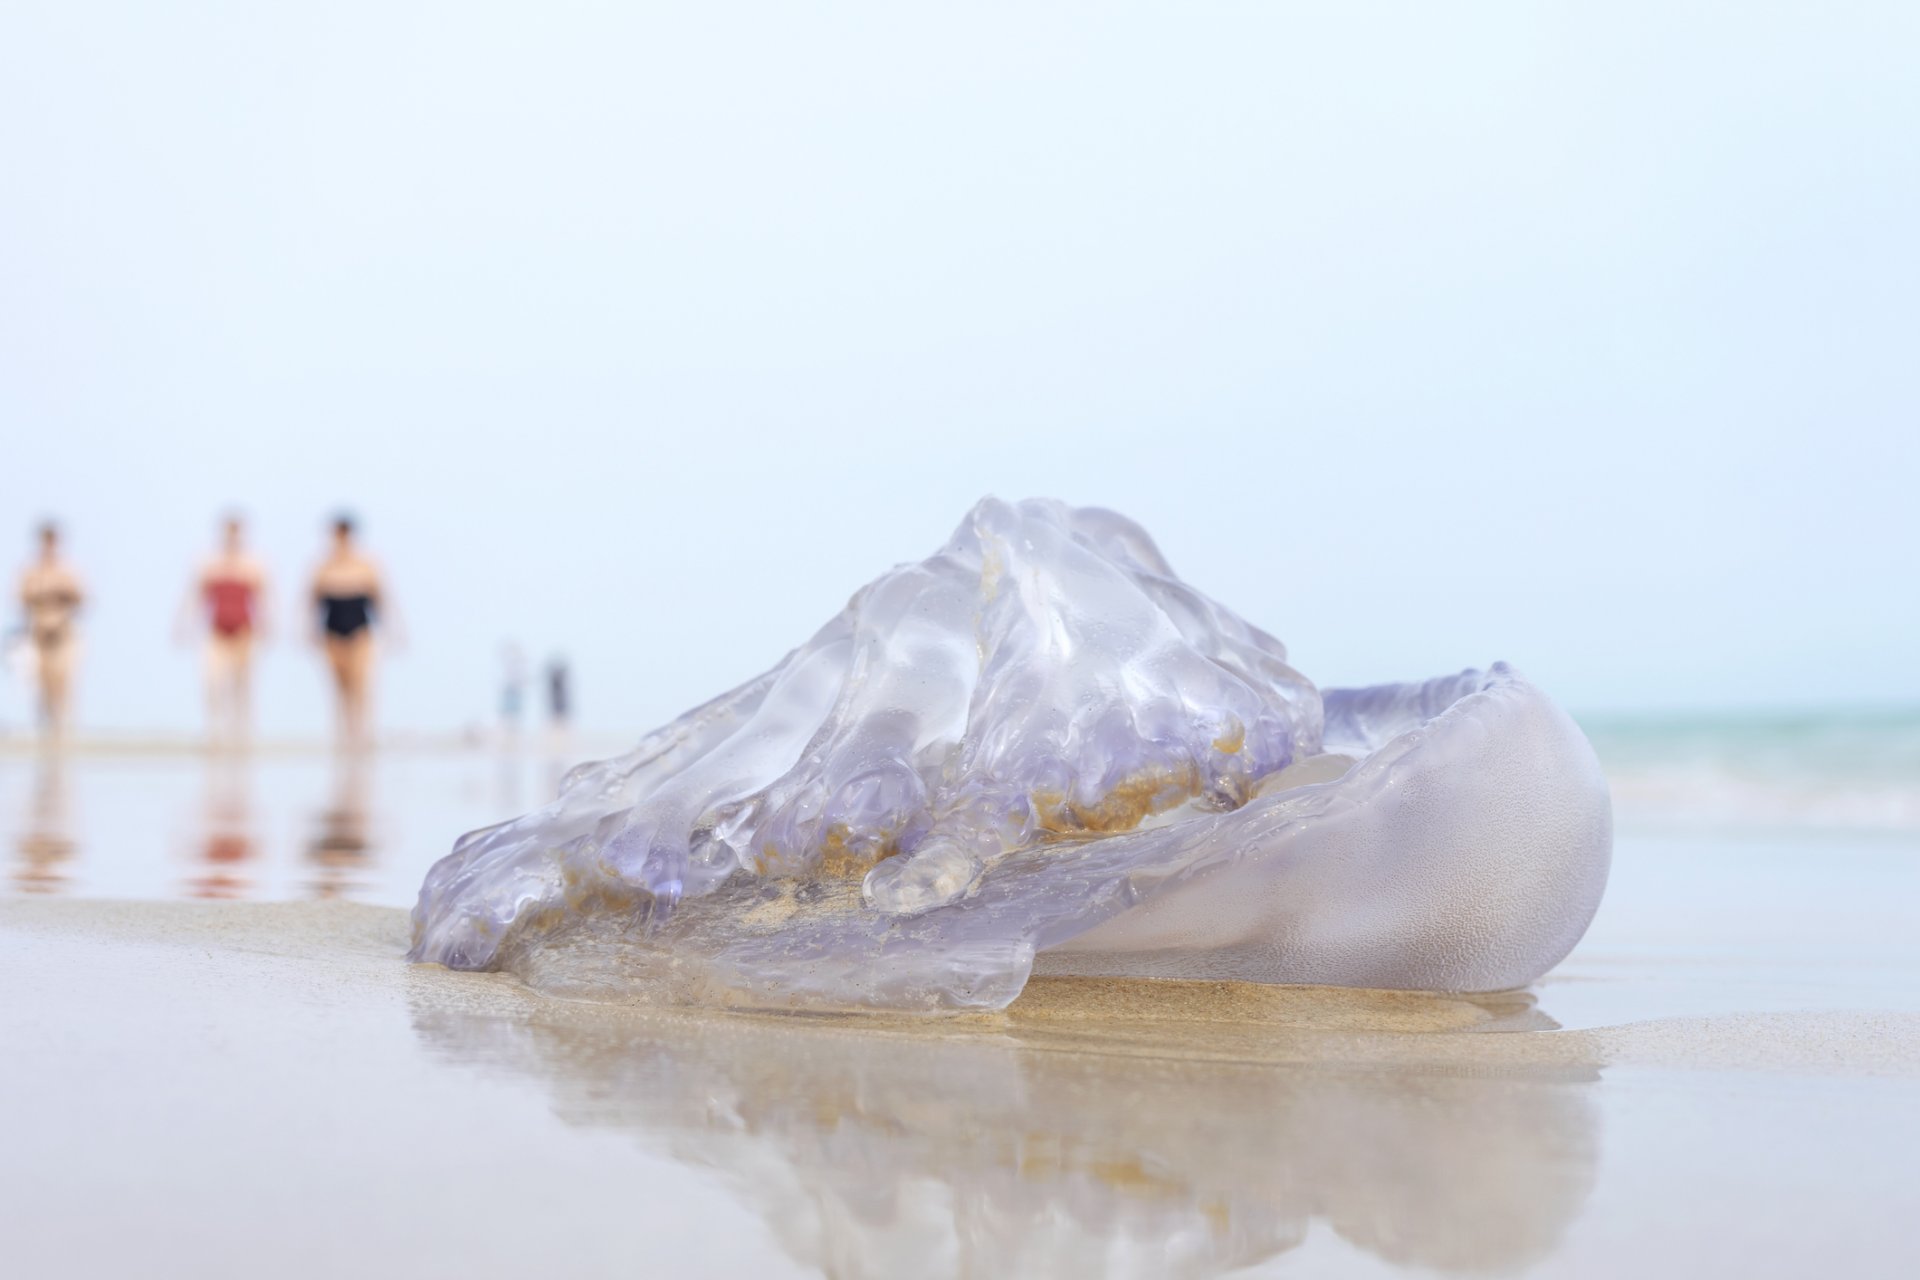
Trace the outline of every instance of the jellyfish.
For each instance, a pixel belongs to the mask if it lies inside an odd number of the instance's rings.
[[[1505,663],[1417,682],[1323,691],[1291,666],[1283,643],[1180,580],[1142,527],[1110,510],[986,498],[932,557],[885,571],[771,670],[645,736],[627,755],[575,768],[547,807],[465,836],[428,872],[413,914],[413,959],[460,969],[502,969],[556,994],[732,1007],[930,1012],[1004,1008],[1034,973],[1479,991],[1525,986],[1566,956],[1596,912],[1611,859],[1611,806],[1604,778],[1580,729],[1545,694]]]

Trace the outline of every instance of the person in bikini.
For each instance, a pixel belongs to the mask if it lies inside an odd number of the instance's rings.
[[[230,516],[224,521],[221,549],[200,568],[183,613],[183,627],[194,617],[205,627],[205,679],[209,736],[215,743],[244,744],[250,731],[252,657],[256,642],[265,640],[267,578],[262,564],[245,549],[244,526],[239,516]]]
[[[389,634],[397,631],[393,609],[385,594],[379,567],[357,547],[354,519],[343,514],[334,520],[331,550],[313,575],[311,591],[321,643],[336,692],[338,742],[355,748],[368,744],[370,696],[374,658],[373,631],[376,620]]]
[[[59,741],[67,729],[73,671],[77,663],[78,641],[76,619],[86,596],[79,577],[60,555],[60,528],[50,520],[39,527],[39,555],[21,576],[18,594],[33,655],[39,698],[40,723],[47,740]]]

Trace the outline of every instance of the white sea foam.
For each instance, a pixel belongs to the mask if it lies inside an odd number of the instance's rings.
[[[1774,828],[1920,834],[1920,713],[1891,709],[1883,712],[1837,711],[1789,716],[1654,717],[1588,721],[1584,725],[1603,762],[1622,822],[1645,827],[1740,830]]]

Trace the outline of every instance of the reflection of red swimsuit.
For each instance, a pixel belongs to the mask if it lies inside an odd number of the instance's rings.
[[[210,620],[213,631],[222,638],[233,638],[251,631],[255,587],[251,582],[236,578],[216,578],[206,582],[204,592],[210,611]]]

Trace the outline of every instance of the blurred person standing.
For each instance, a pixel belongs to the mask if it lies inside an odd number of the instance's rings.
[[[549,726],[546,747],[551,790],[557,793],[565,777],[572,748],[569,731],[572,695],[569,663],[563,655],[555,654],[547,661],[544,672]]]
[[[205,677],[209,737],[213,742],[239,746],[248,739],[251,720],[251,677],[255,642],[265,640],[267,578],[262,564],[245,549],[244,525],[236,514],[224,519],[221,548],[202,565],[182,613],[180,631],[187,632],[195,618],[205,626]]]
[[[519,742],[527,673],[525,656],[518,644],[509,641],[503,644],[501,652],[502,678],[500,697],[500,720],[503,745],[511,748]]]
[[[371,688],[375,655],[373,630],[376,622],[393,638],[398,639],[397,618],[377,564],[359,549],[353,517],[343,514],[333,520],[331,547],[311,579],[311,602],[316,611],[317,639],[323,650],[335,690],[337,739],[342,746],[363,747],[369,744]]]
[[[56,741],[64,737],[68,724],[73,673],[78,661],[77,617],[86,597],[80,578],[61,556],[59,526],[48,520],[38,528],[39,555],[21,576],[18,593],[33,659],[38,694],[39,718],[44,738]]]
[[[569,724],[571,716],[571,681],[569,664],[563,656],[555,655],[549,660],[546,670],[547,696],[550,724],[556,734],[564,734]]]

